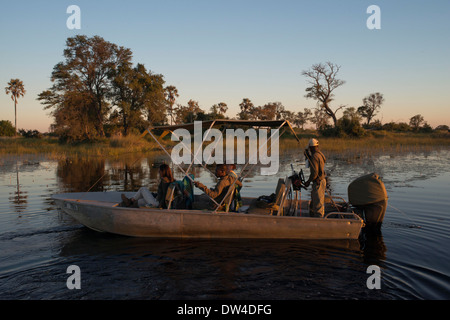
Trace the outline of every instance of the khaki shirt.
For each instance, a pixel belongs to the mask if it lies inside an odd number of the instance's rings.
[[[219,204],[226,195],[230,187],[235,179],[236,178],[230,175],[226,175],[218,181],[218,182],[214,188],[210,189],[203,185],[204,184],[199,183],[198,187],[203,191],[210,197],[214,199]],[[236,184],[241,183],[242,186],[242,183],[240,181],[236,180]]]
[[[316,183],[325,178],[325,173],[324,168],[326,160],[325,156],[323,154],[321,151],[317,150],[311,157],[309,165],[310,167],[310,176],[308,180]]]

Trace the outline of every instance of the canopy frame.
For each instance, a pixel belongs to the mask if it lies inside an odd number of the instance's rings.
[[[299,144],[300,140],[296,134],[291,124],[288,120],[267,120],[257,121],[237,120],[217,119],[210,121],[199,121],[202,125],[202,133],[204,126],[209,128],[205,131],[210,131],[214,126],[219,125],[234,124],[232,125],[255,127],[277,127],[277,129],[266,141],[260,148],[266,146],[268,142],[272,140],[276,132],[279,132],[283,126],[287,125]],[[190,124],[185,124],[165,126],[149,126],[142,135],[143,136],[148,133],[169,158],[173,159],[169,153],[159,140],[152,132],[154,130],[164,130],[160,137],[161,139],[169,133],[173,134],[190,152],[193,157],[191,163],[186,171],[178,164],[172,161],[193,184],[194,180],[189,174],[190,169],[197,158],[197,154],[202,149],[205,139],[208,135],[202,138],[202,142],[195,152],[195,154],[181,141],[174,131],[180,128],[193,130],[195,123],[188,123]],[[256,163],[251,166],[250,170],[242,177],[242,174],[250,163],[250,160],[254,160],[254,155],[248,159],[238,176],[237,174],[232,184],[233,187],[237,180],[243,181],[256,165]],[[230,187],[227,193],[220,203],[208,195],[208,196],[216,206],[214,213],[216,213],[221,207],[225,199],[230,196],[230,192],[234,192],[234,188]],[[202,167],[211,172],[202,161]],[[215,146],[223,139],[217,139]],[[285,131],[278,135],[278,140]],[[269,148],[267,151],[271,150],[272,142]],[[226,127],[226,125],[222,130],[222,134]]]

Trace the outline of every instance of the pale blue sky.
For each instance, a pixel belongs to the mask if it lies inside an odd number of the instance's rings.
[[[347,82],[335,92],[334,108],[342,104],[356,107],[360,106],[363,98],[374,91],[383,93],[386,100],[377,118],[385,122],[408,122],[413,115],[420,114],[433,126],[450,123],[450,0],[418,1],[366,1],[362,0],[324,1],[279,0],[275,1],[254,0],[100,1],[49,1],[19,1],[3,2],[0,14],[0,82],[3,92],[0,96],[0,120],[14,120],[13,102],[3,89],[11,78],[20,78],[24,83],[28,94],[18,102],[18,127],[46,131],[52,120],[36,99],[38,94],[51,86],[50,77],[54,65],[61,61],[66,39],[77,34],[98,35],[106,40],[131,49],[134,63],[143,63],[153,72],[163,74],[167,84],[176,85],[180,94],[178,102],[184,104],[190,99],[196,100],[205,111],[221,100],[229,105],[228,116],[235,116],[243,98],[250,98],[256,106],[279,101],[289,110],[296,111],[315,106],[315,102],[304,98],[307,83],[301,72],[316,63],[330,61],[341,65],[340,78]],[[67,7],[74,4],[81,8],[81,30],[70,30],[66,27]],[[370,30],[366,27],[367,9],[373,3],[381,8],[381,30]]]

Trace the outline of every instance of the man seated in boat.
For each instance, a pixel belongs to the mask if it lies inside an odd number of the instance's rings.
[[[225,201],[222,201],[227,195],[229,188],[234,184],[232,183],[242,186],[242,182],[237,179],[237,176],[233,176],[232,174],[228,174],[228,169],[226,164],[220,164],[216,166],[215,176],[220,179],[219,180],[215,187],[211,189],[208,188],[200,182],[194,180],[194,185],[206,193],[197,197],[193,205],[193,209],[207,209],[214,210],[221,202],[223,207]],[[213,202],[211,198],[215,200]]]

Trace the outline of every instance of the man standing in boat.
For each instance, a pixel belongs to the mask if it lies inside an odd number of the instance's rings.
[[[305,155],[308,161],[310,170],[310,174],[309,179],[305,182],[304,186],[307,187],[312,183],[311,199],[310,210],[310,216],[315,217],[323,217],[324,215],[325,201],[326,177],[324,169],[326,159],[322,152],[319,149],[319,143],[317,139],[312,138],[309,142],[308,147],[305,151]]]

